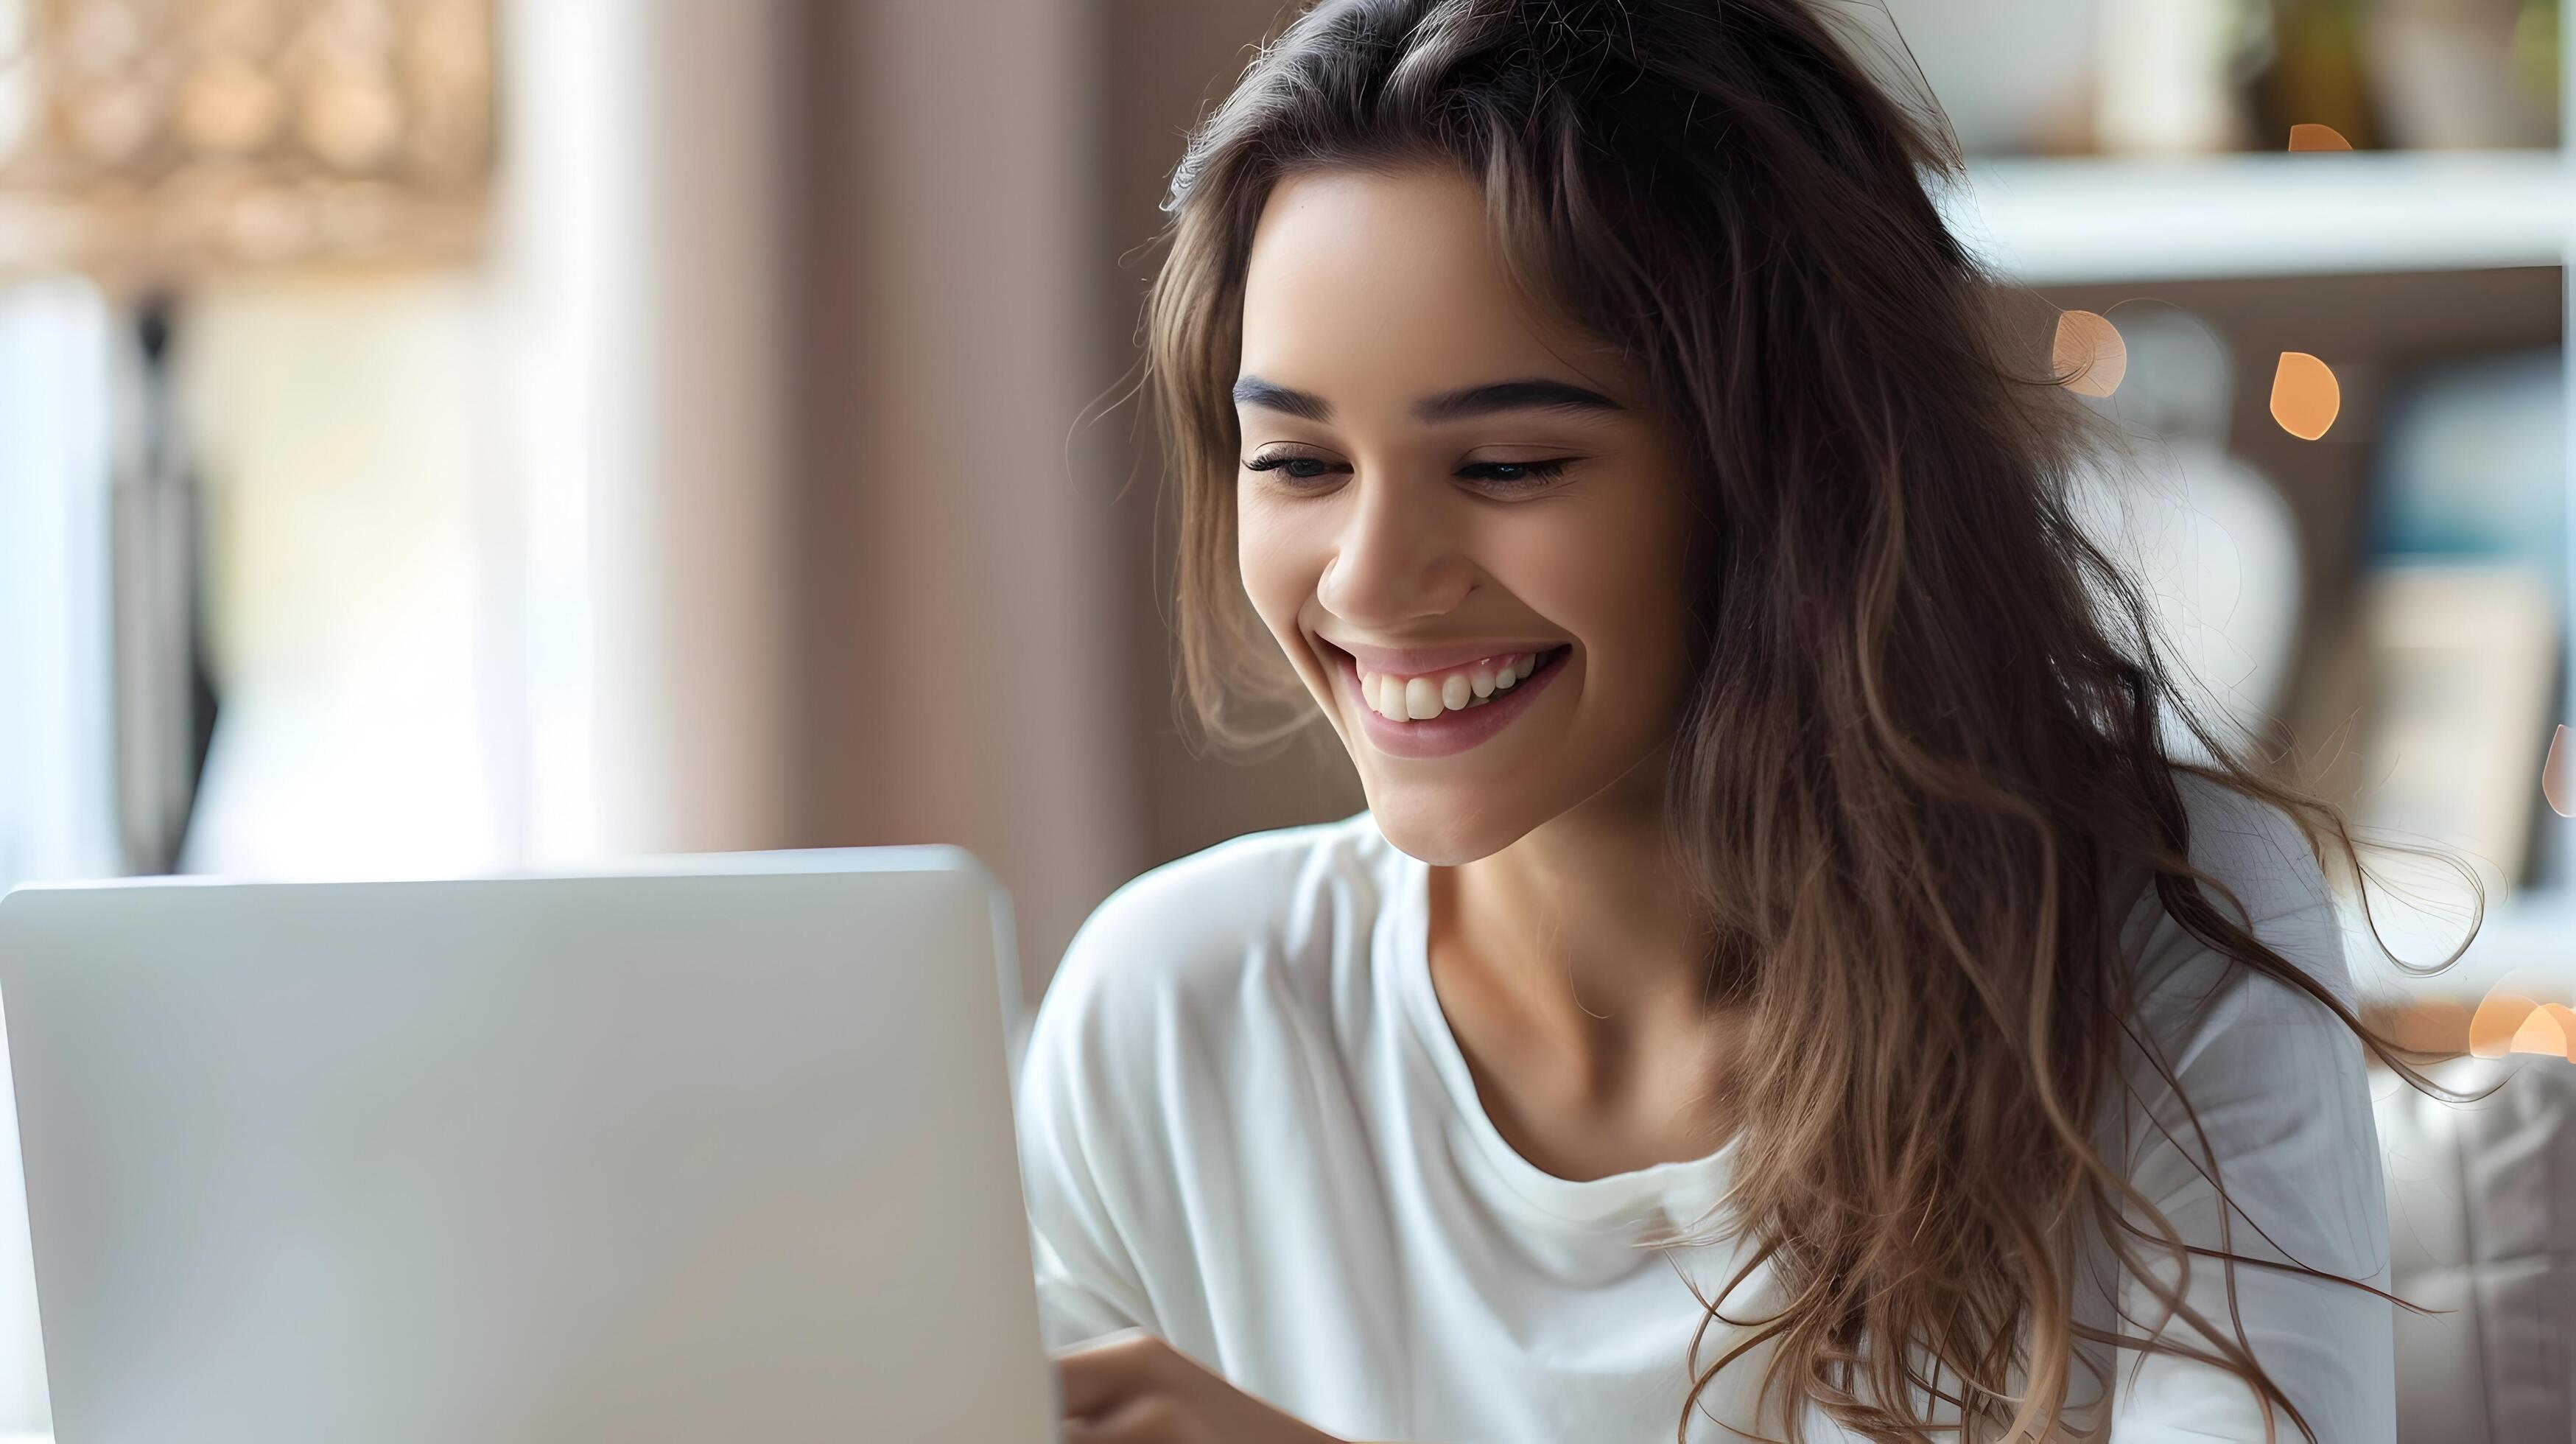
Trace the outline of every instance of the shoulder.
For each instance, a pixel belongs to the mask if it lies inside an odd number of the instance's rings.
[[[2136,1148],[2160,1149],[2175,1182],[2189,1183],[2203,1152],[2302,1160],[2290,1173],[2313,1182],[2375,1170],[2377,1161],[2361,1041],[2327,1000],[2351,1011],[2358,1001],[2344,954],[2341,913],[2304,830],[2283,811],[2222,786],[2188,775],[2180,779],[2191,818],[2190,860],[2210,879],[2197,885],[2220,916],[2243,927],[2304,980],[2260,970],[2184,929],[2150,889],[2130,922],[2136,950],[2133,1004],[2138,1025],[2123,1056]],[[2303,1185],[2278,1177],[2252,1183],[2255,1190]],[[2189,1150],[2167,1147],[2179,1139],[2196,1140]]]
[[[1232,1168],[1224,1161],[1286,1122],[1288,1102],[1311,1094],[1311,1080],[1343,1073],[1334,1052],[1349,1035],[1348,1011],[1369,1006],[1371,942],[1396,857],[1366,812],[1341,821],[1248,834],[1154,868],[1119,888],[1097,906],[1071,940],[1038,1008],[1020,1066],[1017,1117],[1033,1217],[1060,1233],[1114,1219],[1139,1237],[1175,1235],[1181,1198]],[[1097,1244],[1101,1258],[1136,1249]]]
[[[2291,816],[2276,806],[2195,774],[2181,772],[2176,779],[2190,825],[2190,854],[2194,863],[2236,892],[2255,923],[2331,905],[2331,895],[2308,835]]]
[[[1038,1010],[1030,1048],[1162,1051],[1176,1042],[1204,1041],[1231,1028],[1275,1023],[1279,1003],[1301,1012],[1325,1006],[1362,963],[1390,881],[1390,848],[1366,812],[1336,821],[1246,834],[1154,868],[1118,888],[1095,908],[1069,943]]]
[[[2221,917],[2237,924],[2349,1008],[2357,1001],[2345,960],[2340,913],[2309,837],[2301,825],[2279,807],[2187,772],[2177,777],[2189,826],[2189,859],[2207,878],[2195,886]],[[2214,995],[2275,999],[2282,1006],[2299,996],[2325,1022],[2332,1016],[2294,982],[2261,976],[2188,932],[2150,889],[2129,921],[2137,997],[2155,1020],[2173,1024],[2183,1001],[2214,1002]]]
[[[1354,884],[1371,882],[1386,845],[1367,813],[1339,820],[1241,835],[1148,870],[1115,890],[1093,910],[1067,950],[1064,967],[1076,971],[1118,966],[1115,954],[1140,950],[1163,960],[1164,965],[1237,952],[1244,945],[1263,940],[1284,940],[1305,910]]]

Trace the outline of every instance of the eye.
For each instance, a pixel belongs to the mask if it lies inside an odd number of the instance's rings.
[[[1507,494],[1539,490],[1561,479],[1576,458],[1562,457],[1528,461],[1470,463],[1460,467],[1455,475],[1490,493]],[[1350,473],[1353,468],[1347,463],[1327,457],[1285,452],[1267,452],[1243,461],[1242,466],[1247,472],[1268,473],[1290,490],[1319,491],[1328,479]]]
[[[1458,474],[1462,477],[1484,483],[1489,490],[1504,492],[1533,490],[1561,479],[1575,458],[1565,457],[1521,462],[1494,462],[1472,463],[1461,468]]]
[[[1347,464],[1323,457],[1292,453],[1271,452],[1255,456],[1241,463],[1246,471],[1275,474],[1276,479],[1296,489],[1314,489],[1312,484],[1339,473],[1348,473],[1351,469]]]

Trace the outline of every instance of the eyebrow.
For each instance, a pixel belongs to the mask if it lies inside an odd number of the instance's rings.
[[[1613,399],[1588,388],[1548,378],[1524,378],[1461,387],[1422,398],[1411,408],[1416,419],[1438,423],[1516,411],[1545,410],[1587,412],[1618,412],[1626,409]],[[1237,379],[1231,395],[1238,404],[1259,407],[1319,423],[1328,422],[1333,410],[1325,398],[1247,374]]]

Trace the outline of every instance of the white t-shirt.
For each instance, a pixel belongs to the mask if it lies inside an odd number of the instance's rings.
[[[1740,1237],[1668,1247],[1655,1237],[1723,1213],[1730,1152],[1583,1182],[1550,1176],[1519,1155],[1491,1125],[1432,985],[1426,957],[1426,864],[1394,849],[1364,812],[1341,821],[1243,836],[1144,874],[1102,903],[1074,939],[1035,1022],[1020,1080],[1020,1125],[1043,1312],[1054,1345],[1139,1325],[1273,1404],[1340,1438],[1490,1444],[1644,1444],[1675,1439],[1704,1310],[1692,1291],[1721,1289],[1749,1250]],[[2239,1210],[2226,1246],[2387,1285],[2387,1229],[2380,1160],[2358,1043],[2313,1000],[2212,956],[2149,898],[2131,921],[2146,1023],[2181,1079]],[[2395,1437],[2391,1307],[2361,1290],[2240,1264],[2236,1304],[2255,1353],[2328,1444],[2381,1444]],[[2285,817],[2186,777],[2196,863],[2235,887],[2263,939],[2351,1001],[2337,918],[2317,866]],[[2231,1376],[2169,1357],[2119,1353],[2114,1440],[2261,1440],[2261,1412]],[[2219,1209],[2201,1170],[2143,1120],[2149,1105],[2191,1139],[2169,1094],[2150,1081],[2144,1101],[2099,1128],[2101,1143],[2192,1243],[2220,1243]],[[1712,1419],[1779,1438],[1780,1417],[1753,1411],[1764,1357],[1758,1350],[1719,1374],[1689,1437],[1731,1439]],[[2190,1296],[2208,1318],[2228,1318],[2223,1279],[2213,1265],[2192,1269]],[[1759,1272],[1726,1312],[1751,1319],[1776,1298]],[[1713,1323],[1698,1346],[1704,1366],[1743,1335]],[[2079,1317],[2108,1327],[2108,1306],[2077,1302]],[[2149,1297],[2129,1294],[2133,1317],[2158,1317]],[[1848,1437],[1813,1415],[1810,1439]]]

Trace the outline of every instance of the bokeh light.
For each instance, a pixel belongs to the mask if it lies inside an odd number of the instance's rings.
[[[2507,1053],[2523,1021],[2537,1006],[2536,1000],[2516,994],[2493,992],[2482,1000],[2471,1020],[2469,1030],[2469,1045],[2471,1054],[2483,1058],[2499,1058]]]
[[[2509,1051],[2518,1054],[2531,1054],[2571,1058],[2571,1045],[2576,1045],[2576,1012],[2562,1004],[2540,1004],[2526,1016],[2513,1035]]]
[[[2111,321],[2096,312],[2069,309],[2059,315],[2053,346],[2053,364],[2061,385],[2081,395],[2108,399],[2118,388],[2127,370],[2126,342]]]
[[[2335,422],[2341,407],[2341,388],[2332,370],[2319,357],[2303,352],[2281,353],[2270,401],[2271,414],[2287,433],[2311,441],[2322,438]]]
[[[2562,1003],[2544,1002],[2499,988],[2487,995],[2469,1020],[2469,1053],[2479,1058],[2498,1059],[2513,1053],[2560,1057],[2576,1063],[2576,1010]]]

